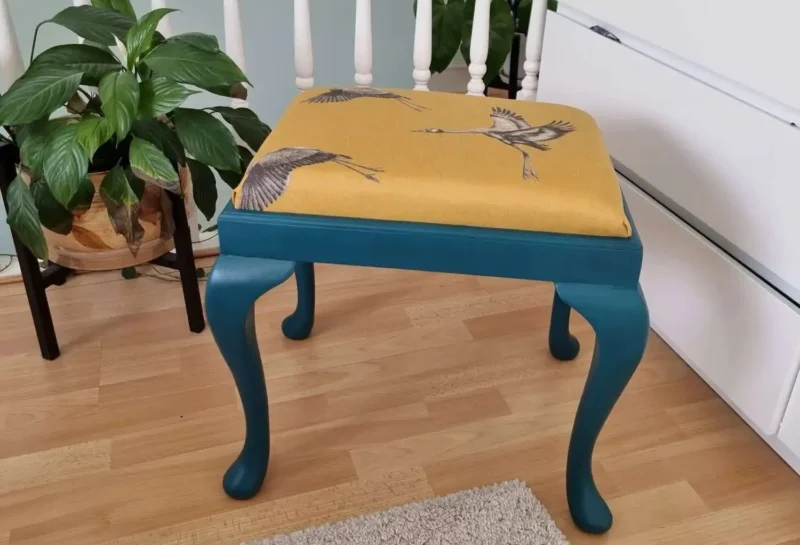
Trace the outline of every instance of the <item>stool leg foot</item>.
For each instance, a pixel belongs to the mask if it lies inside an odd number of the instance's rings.
[[[598,491],[592,475],[592,455],[597,438],[607,418],[637,367],[643,355],[649,332],[649,321],[647,307],[640,290],[606,286],[567,284],[557,285],[558,295],[566,304],[580,312],[589,321],[596,333],[595,349],[585,388],[580,401],[570,441],[567,466],[567,495],[571,514],[577,526],[585,532],[604,533],[610,529],[613,519],[610,510]]]
[[[298,300],[296,310],[282,322],[282,331],[285,337],[294,340],[305,340],[311,333],[314,325],[315,305],[315,288],[314,263],[297,262],[295,266],[295,275],[297,283]]]
[[[579,353],[580,349],[580,344],[577,338],[569,332],[569,322],[571,310],[569,306],[563,301],[556,290],[553,302],[549,335],[549,348],[552,356],[561,361],[569,361],[575,359]]]
[[[257,494],[266,476],[270,446],[267,395],[264,374],[255,330],[254,307],[256,300],[263,294],[292,276],[294,263],[220,255],[208,279],[206,297],[208,320],[215,340],[234,377],[244,410],[246,423],[246,437],[242,451],[225,475],[223,485],[227,494],[236,499],[249,499]]]

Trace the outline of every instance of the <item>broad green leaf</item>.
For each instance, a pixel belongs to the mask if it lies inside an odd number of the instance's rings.
[[[240,159],[240,172],[237,172],[217,169],[217,172],[224,182],[232,189],[234,189],[239,186],[243,178],[244,173],[252,161],[253,159],[253,154],[246,148],[242,146],[238,146]]]
[[[430,70],[434,73],[441,73],[448,67],[459,50],[462,39],[462,29],[464,22],[464,0],[450,0],[446,3],[442,0],[433,0],[433,16],[432,25],[433,29],[432,44],[432,54]],[[414,9],[416,14],[417,3],[415,0]]]
[[[239,136],[252,150],[258,150],[271,132],[270,127],[260,121],[258,117],[252,110],[246,108],[216,107],[211,110],[219,113],[228,124],[230,124]]]
[[[121,167],[115,166],[104,178],[100,187],[100,194],[108,210],[109,218],[116,233],[124,236],[131,253],[135,256],[140,248],[145,230],[140,224],[138,216],[140,205],[140,201],[128,183],[128,179]]]
[[[131,4],[130,0],[92,0],[92,5],[98,7],[109,8],[129,16],[135,19],[136,15],[134,9]]]
[[[147,65],[156,73],[178,82],[197,86],[203,89],[222,87],[232,87],[235,83],[245,82],[250,83],[239,68],[228,56],[221,52],[213,53],[200,49],[184,42],[172,42],[168,41],[152,50],[145,58]]]
[[[143,119],[150,118],[154,118],[172,111],[179,106],[189,97],[199,92],[188,89],[182,85],[158,75],[154,75],[152,78],[141,83],[140,90],[139,118]]]
[[[45,180],[41,180],[30,185],[30,189],[36,205],[40,222],[45,228],[62,235],[66,235],[71,232],[73,220],[73,215],[57,201],[51,192]]]
[[[493,0],[490,7],[490,34],[489,49],[487,61],[487,71],[483,79],[488,86],[500,72],[511,50],[515,28],[515,22],[510,8],[506,0]],[[461,52],[468,65],[470,60],[469,54],[475,6],[475,0],[465,0],[464,15],[465,22],[463,26]]]
[[[49,120],[43,119],[17,128],[17,140],[20,145],[21,161],[23,165],[33,172],[35,177],[43,176],[43,166],[49,142],[52,137],[59,128],[67,124],[67,119],[57,119]]]
[[[246,101],[248,97],[248,89],[241,83],[237,83],[231,86],[217,86],[204,88],[208,91],[220,96]]]
[[[149,142],[137,137],[133,137],[130,147],[130,164],[134,174],[143,180],[156,185],[176,194],[180,194],[179,177],[169,160],[157,147]]]
[[[199,49],[213,53],[219,52],[220,50],[219,44],[217,38],[212,35],[200,33],[186,33],[173,36],[166,41],[171,42],[183,42]]]
[[[178,137],[188,153],[201,162],[219,169],[237,171],[240,167],[236,142],[230,130],[220,121],[209,113],[200,110],[182,109],[175,110],[173,121]]]
[[[121,141],[126,137],[137,114],[140,97],[139,82],[131,72],[108,73],[100,82],[99,89],[99,94],[102,101],[102,109],[117,136],[117,140]]]
[[[97,85],[101,77],[110,72],[122,70],[122,66],[114,55],[109,52],[92,46],[81,44],[58,45],[45,51],[36,57],[26,72],[26,78],[37,73],[48,72],[54,68],[59,69],[70,69],[74,72],[83,73],[82,84],[87,85]]]
[[[49,21],[65,27],[72,31],[79,36],[87,40],[109,46],[115,45],[115,37],[124,40],[129,29],[135,22],[135,18],[109,8],[86,5],[68,7],[57,14]]]
[[[47,261],[48,255],[48,249],[33,196],[29,188],[19,175],[10,185],[7,193],[9,212],[7,222],[22,242],[38,259]]]
[[[0,125],[18,125],[34,122],[50,114],[65,103],[76,91],[79,87],[82,75],[71,70],[54,69],[46,73],[35,74],[30,77],[24,77],[14,82],[6,94],[0,97]]]
[[[78,185],[78,189],[75,195],[69,203],[68,210],[72,212],[73,215],[80,215],[89,210],[95,193],[95,189],[93,184],[87,175]]]
[[[187,164],[191,173],[194,201],[198,208],[209,221],[212,219],[215,213],[218,194],[216,186],[216,178],[210,168],[206,165],[196,160],[189,158]]]
[[[148,120],[138,120],[132,125],[131,133],[135,136],[154,144],[157,148],[163,152],[177,169],[177,166],[185,163],[186,159],[184,148],[180,141],[173,131],[166,125],[154,119]]]
[[[133,69],[139,56],[149,50],[152,44],[154,34],[157,26],[163,17],[177,10],[166,8],[158,8],[146,14],[129,29],[126,38],[126,43],[128,55],[128,68]]]
[[[85,153],[88,158],[92,158],[99,147],[110,139],[114,135],[114,130],[107,118],[97,116],[83,117],[77,124],[76,135],[78,142],[83,148]]]
[[[79,192],[87,174],[89,160],[83,148],[78,142],[76,136],[77,124],[68,124],[57,129],[50,140],[45,153],[43,168],[43,174],[53,195],[60,204],[70,210],[70,204]]]

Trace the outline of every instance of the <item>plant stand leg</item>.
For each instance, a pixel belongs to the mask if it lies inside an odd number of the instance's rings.
[[[569,306],[561,299],[556,290],[554,297],[549,334],[549,348],[552,355],[557,359],[563,361],[570,361],[577,357],[580,350],[580,344],[577,338],[569,332],[569,322],[571,310]]]
[[[315,303],[315,290],[314,263],[298,262],[295,266],[295,275],[297,283],[298,300],[296,310],[282,322],[282,333],[288,338],[294,340],[304,340],[310,335],[314,325]]]
[[[205,322],[195,263],[190,230],[183,198],[178,195],[168,193],[172,206],[175,228],[174,237],[177,267],[180,274],[190,332],[201,333],[205,328]]]
[[[36,332],[42,358],[52,361],[59,357],[60,353],[46,292],[47,285],[40,270],[38,261],[12,230],[12,239],[19,263],[29,305]],[[0,144],[0,196],[8,214],[7,190],[16,175],[15,165],[19,160],[19,152],[15,146],[4,144]]]
[[[294,270],[294,263],[223,255],[219,256],[207,283],[206,300],[209,323],[215,340],[234,377],[243,406],[246,423],[246,438],[240,455],[226,473],[223,482],[226,493],[236,499],[249,499],[257,494],[266,476],[270,446],[267,395],[264,374],[255,329],[254,304],[260,296],[289,278]]]
[[[42,358],[49,361],[55,360],[60,356],[60,352],[49,305],[46,293],[46,286],[36,258],[22,243],[15,234],[12,234],[14,244],[20,266],[23,281],[39,345]]]
[[[567,465],[567,495],[571,514],[577,526],[585,532],[603,533],[609,530],[613,521],[612,514],[597,489],[592,474],[592,455],[597,438],[607,418],[640,362],[645,349],[649,332],[649,321],[647,307],[640,289],[593,285],[561,284],[557,286],[558,296],[567,304],[581,313],[591,324],[596,334],[594,354],[584,391],[579,404],[571,437]]]

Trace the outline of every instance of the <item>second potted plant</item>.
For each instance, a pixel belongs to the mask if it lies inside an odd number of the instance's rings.
[[[175,10],[161,8],[137,18],[129,0],[93,0],[90,6],[68,7],[47,21],[68,28],[85,40],[82,44],[59,45],[34,56],[26,73],[0,98],[0,123],[7,131],[0,139],[14,142],[20,150],[19,174],[8,189],[9,225],[36,257],[74,268],[91,269],[122,268],[151,260],[171,249],[171,223],[165,191],[177,193],[191,189],[197,207],[209,219],[213,216],[218,198],[214,170],[231,186],[237,185],[248,162],[271,130],[250,109],[225,107],[198,109],[181,107],[188,97],[203,90],[226,97],[246,98],[246,76],[219,47],[216,37],[198,33],[180,34],[166,39],[155,29],[162,18]],[[230,125],[248,147],[237,144]]]

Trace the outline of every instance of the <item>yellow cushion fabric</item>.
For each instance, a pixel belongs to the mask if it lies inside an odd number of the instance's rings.
[[[583,111],[562,105],[405,90],[358,90],[314,89],[298,96],[254,158],[233,198],[236,208],[274,212],[468,226],[598,236],[629,237],[632,229],[625,215],[620,190],[599,129],[592,117]],[[529,168],[525,168],[525,153],[530,157]]]

